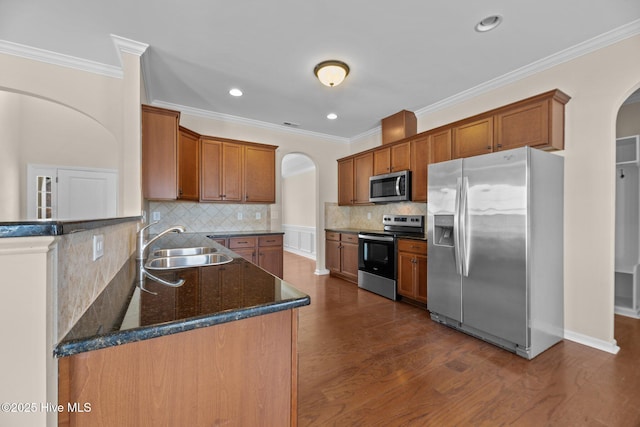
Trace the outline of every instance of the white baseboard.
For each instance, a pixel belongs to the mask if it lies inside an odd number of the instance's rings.
[[[316,275],[326,275],[330,274],[330,270],[326,269],[318,269],[314,271],[315,276]]]
[[[564,338],[574,342],[588,346],[603,351],[614,354],[618,353],[620,349],[615,340],[612,342],[608,342],[575,332],[571,331],[565,329]]]

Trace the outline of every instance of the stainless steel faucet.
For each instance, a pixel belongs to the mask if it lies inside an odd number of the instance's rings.
[[[144,236],[144,231],[151,226],[156,224],[160,221],[156,221],[142,228],[138,231],[137,240],[137,246],[136,251],[138,260],[143,260],[146,248],[159,238],[170,232],[177,232],[181,233],[186,231],[186,228],[184,226],[178,225],[173,226],[163,231],[146,242]]]

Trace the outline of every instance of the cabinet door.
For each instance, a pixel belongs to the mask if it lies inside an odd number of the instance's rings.
[[[353,158],[338,161],[338,205],[351,205],[354,201],[354,162]]]
[[[222,142],[202,139],[201,142],[201,178],[200,199],[203,201],[218,201],[223,199],[221,161],[222,163]]]
[[[482,119],[462,124],[453,128],[453,158],[463,158],[492,152],[493,148],[493,117],[488,117]]]
[[[142,110],[142,163],[141,168],[142,176],[143,198],[157,200],[176,200],[178,193],[177,158],[179,112],[143,105]]]
[[[325,259],[326,268],[332,272],[339,273],[340,271],[341,259],[341,245],[339,241],[333,240],[325,240],[325,247],[326,261]]]
[[[179,132],[178,151],[178,181],[179,185],[178,196],[179,199],[198,201],[200,196],[199,187],[200,173],[200,146],[199,135],[181,127]]]
[[[504,150],[526,146],[537,147],[549,144],[549,113],[548,100],[543,100],[538,102],[510,110],[504,112],[496,115],[496,144],[494,148],[495,151]]]
[[[243,147],[238,144],[224,142],[222,145],[222,176],[223,200],[228,201],[235,201],[239,202],[243,200],[242,191],[243,163]]]
[[[354,158],[355,196],[354,204],[365,204],[369,203],[369,179],[373,174],[373,153],[368,153]]]
[[[404,142],[406,143],[396,144],[390,147],[391,153],[391,172],[396,172],[405,170],[409,170],[411,166],[411,146],[410,142]]]
[[[430,140],[429,147],[430,151],[429,158],[429,163],[436,163],[451,160],[452,158],[452,150],[451,129],[446,129],[446,130],[430,135]]]
[[[278,277],[282,278],[283,262],[283,250],[282,246],[267,246],[263,247],[259,247],[258,252],[258,265],[265,270]]]
[[[341,273],[346,277],[350,279],[355,282],[357,282],[358,270],[358,245],[351,243],[341,242]]]
[[[398,252],[398,265],[397,288],[397,292],[401,295],[410,298],[415,298],[414,285],[414,254],[403,252]]]
[[[419,138],[411,141],[411,160],[412,164],[411,168],[412,174],[412,201],[417,202],[425,202],[427,199],[427,175],[429,159],[429,136],[423,136]]]
[[[275,149],[250,146],[246,146],[244,156],[244,202],[269,203],[275,203]]]
[[[376,149],[373,153],[373,175],[379,175],[389,173],[391,172],[391,147],[384,147],[386,148]]]

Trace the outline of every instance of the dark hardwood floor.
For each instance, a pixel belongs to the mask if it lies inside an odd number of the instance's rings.
[[[354,284],[327,276],[314,276],[315,261],[285,252],[284,279],[311,296],[311,305],[299,310],[299,385],[298,426],[496,426],[501,425],[536,426],[640,426],[640,320],[615,316],[615,335],[621,350],[615,355],[565,340],[530,361],[431,321],[428,312],[404,303],[394,302],[357,288]]]

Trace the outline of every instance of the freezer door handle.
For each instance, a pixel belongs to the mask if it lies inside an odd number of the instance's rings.
[[[462,275],[463,271],[462,263],[462,259],[460,251],[460,212],[461,196],[462,178],[457,178],[456,187],[455,203],[454,216],[453,228],[454,246],[454,253],[455,265],[456,271],[458,275]]]
[[[468,207],[468,200],[469,186],[468,177],[465,176],[462,180],[461,190],[460,217],[460,251],[462,262],[462,274],[465,278],[469,276],[470,247],[468,227],[469,218]]]

